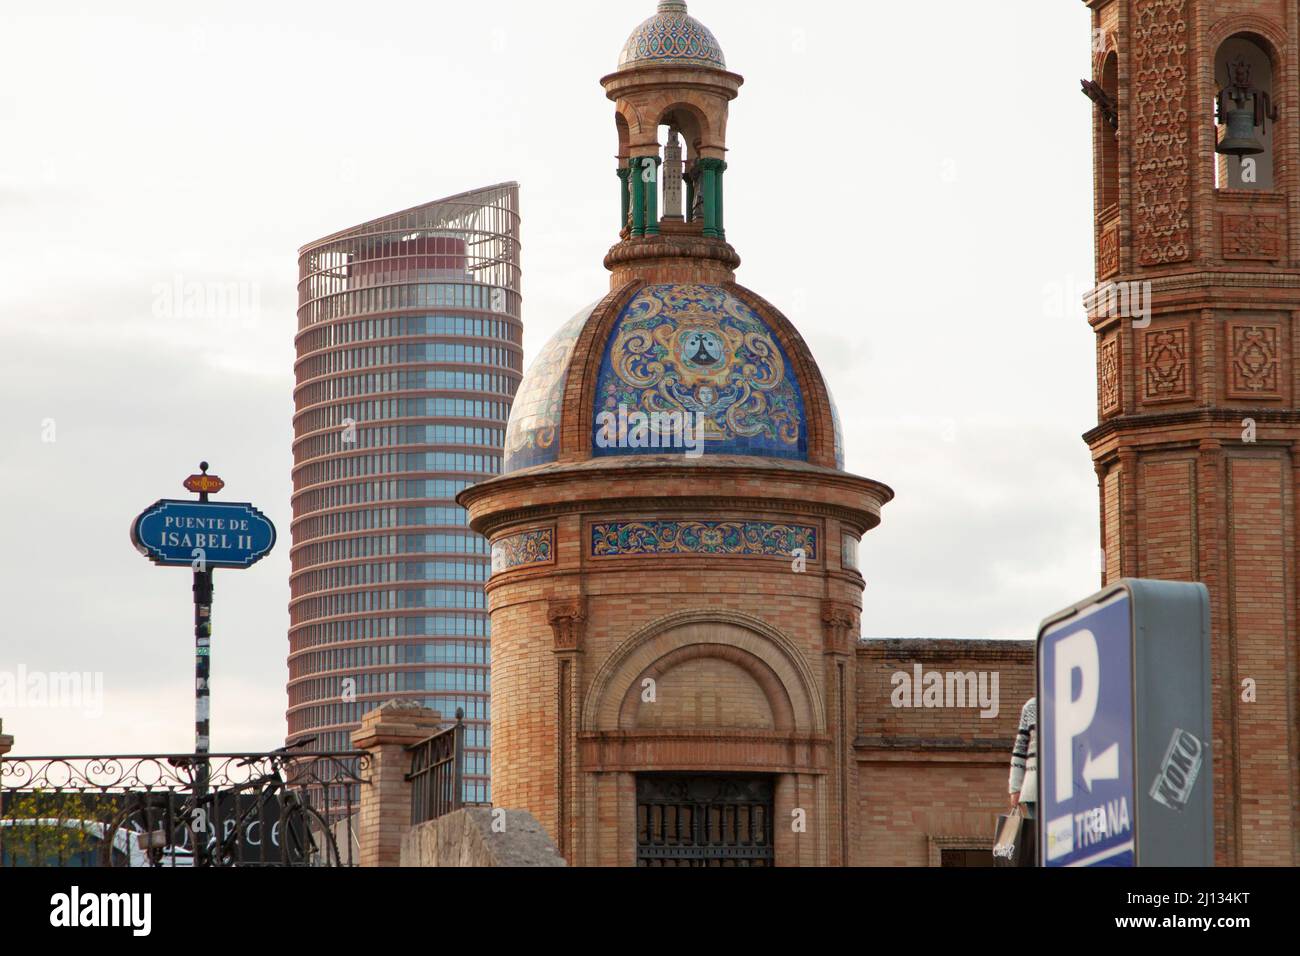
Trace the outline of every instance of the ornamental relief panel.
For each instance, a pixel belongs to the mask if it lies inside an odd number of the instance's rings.
[[[1143,400],[1148,403],[1183,400],[1192,396],[1188,358],[1189,348],[1189,336],[1187,327],[1147,330],[1143,336]]]
[[[1118,273],[1120,265],[1119,220],[1118,216],[1103,226],[1099,241],[1098,252],[1098,280],[1104,280]]]
[[[1103,417],[1116,413],[1120,410],[1119,359],[1118,339],[1113,337],[1100,343],[1098,358],[1098,373],[1100,412]]]
[[[1150,265],[1181,261],[1189,259],[1190,219],[1189,76],[1186,10],[1187,0],[1135,0],[1133,107],[1135,111],[1133,154],[1135,240],[1139,264]]]
[[[1281,398],[1280,351],[1281,327],[1276,324],[1234,322],[1228,324],[1228,346],[1231,359],[1228,370],[1228,396],[1234,398]]]
[[[1280,216],[1271,214],[1225,214],[1222,218],[1222,254],[1224,259],[1237,260],[1279,260],[1283,254],[1283,229]]]

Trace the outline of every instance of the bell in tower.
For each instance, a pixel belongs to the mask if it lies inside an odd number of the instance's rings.
[[[1257,128],[1263,133],[1269,120],[1276,122],[1278,115],[1267,92],[1255,88],[1251,83],[1251,65],[1244,57],[1237,57],[1228,65],[1229,81],[1219,92],[1217,104],[1218,122],[1227,129],[1215,148],[1217,153],[1240,157],[1257,155],[1266,151],[1262,139],[1256,133]]]

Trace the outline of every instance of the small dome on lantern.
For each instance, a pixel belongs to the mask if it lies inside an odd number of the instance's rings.
[[[659,3],[657,13],[639,25],[626,42],[619,59],[619,70],[643,66],[690,66],[726,69],[725,59],[717,40],[708,28],[687,13],[687,4],[678,0],[665,0]]]

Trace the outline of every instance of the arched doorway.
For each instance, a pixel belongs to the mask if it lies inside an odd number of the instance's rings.
[[[805,654],[789,639],[756,618],[734,612],[698,610],[678,613],[650,624],[623,643],[595,675],[583,711],[584,792],[595,802],[586,806],[585,862],[645,866],[759,866],[813,864],[826,860],[828,827],[812,824],[829,819],[827,772],[830,760],[820,688]]]

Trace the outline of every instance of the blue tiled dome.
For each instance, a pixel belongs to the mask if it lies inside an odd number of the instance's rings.
[[[663,445],[601,440],[600,432],[636,416],[687,414],[697,423],[705,453],[809,461],[807,384],[799,381],[794,365],[770,323],[729,290],[714,285],[662,284],[643,286],[622,309],[601,349],[591,416],[593,457],[665,454]],[[556,334],[530,366],[517,393],[506,434],[504,471],[510,472],[557,460],[566,389],[574,350],[599,302],[575,314]],[[832,403],[836,467],[843,468],[838,418]]]
[[[626,42],[619,60],[619,69],[645,65],[690,66],[710,67],[725,70],[726,66],[720,46],[711,31],[696,19],[688,15],[686,3],[664,0],[659,4],[657,13],[639,25]]]

